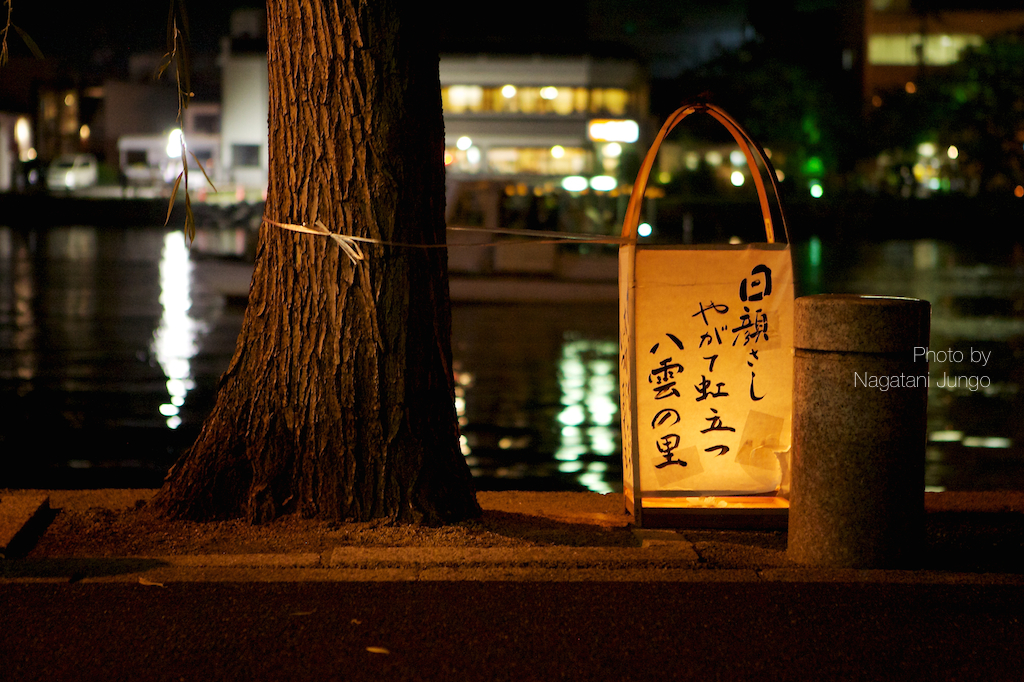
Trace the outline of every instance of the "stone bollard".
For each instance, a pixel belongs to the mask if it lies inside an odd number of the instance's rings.
[[[924,487],[928,365],[922,350],[929,345],[930,303],[916,299],[842,295],[818,295],[798,298],[795,305],[794,348],[793,454],[787,556],[797,563],[825,567],[872,568],[904,567],[913,564],[923,539]]]

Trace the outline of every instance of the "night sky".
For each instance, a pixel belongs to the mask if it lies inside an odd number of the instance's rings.
[[[667,0],[526,0],[501,6],[501,14],[481,11],[478,0],[438,0],[442,51],[581,51],[592,48],[640,56],[671,70],[690,65],[718,42],[736,42],[745,24],[747,0],[705,0],[682,2]],[[36,0],[13,0],[13,22],[30,34],[47,57],[65,59],[82,68],[109,72],[124,68],[131,53],[165,51],[169,0],[112,0],[102,3],[77,3],[56,5]],[[230,12],[235,8],[261,6],[251,0],[217,0],[201,2],[186,2],[194,53],[216,52],[219,38],[228,33]],[[28,54],[20,39],[13,35],[10,42],[13,55]]]
[[[132,3],[120,0],[98,3],[52,3],[35,0],[13,0],[13,21],[33,37],[45,55],[65,56],[76,61],[101,65],[118,59],[133,51],[165,50],[169,0],[140,0]],[[189,2],[187,8],[194,41],[198,47],[216,48],[218,37],[228,31],[228,18],[233,7],[247,5],[243,2],[214,2]],[[19,42],[18,49],[25,50],[16,37],[11,43]]]

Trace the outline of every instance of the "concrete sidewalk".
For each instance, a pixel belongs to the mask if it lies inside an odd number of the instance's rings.
[[[24,516],[35,507],[37,541],[23,535],[14,558],[0,559],[0,596],[4,621],[0,647],[0,678],[23,681],[198,680],[711,680],[1013,680],[1024,667],[1024,493],[927,494],[926,552],[913,570],[823,570],[792,565],[787,560],[785,531],[665,530],[633,529],[623,512],[621,496],[580,493],[478,493],[485,514],[478,520],[435,529],[280,521],[258,528],[234,522],[201,523],[145,521],[137,512],[154,491],[0,491],[0,508]]]
[[[492,581],[855,582],[1010,585],[1024,584],[1024,492],[926,494],[927,516],[925,550],[917,567],[898,570],[817,569],[792,564],[787,560],[785,531],[668,530],[631,528],[628,516],[618,512],[621,496],[580,493],[480,493],[485,520],[496,517],[514,525],[515,544],[504,546],[453,546],[449,544],[405,542],[400,546],[386,546],[386,539],[363,544],[348,540],[311,551],[260,551],[224,549],[216,552],[192,551],[141,555],[107,550],[90,555],[87,544],[68,556],[34,552],[31,545],[47,532],[51,521],[60,513],[108,512],[126,514],[154,491],[0,491],[0,552],[9,556],[0,562],[0,582],[134,582],[155,587],[174,582],[419,581]]]

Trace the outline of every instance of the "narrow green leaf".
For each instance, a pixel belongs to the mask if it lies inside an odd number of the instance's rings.
[[[35,57],[40,60],[44,60],[44,55],[33,39],[23,30],[19,27],[12,24],[11,27],[17,32],[24,42],[25,44]]]
[[[197,165],[203,174],[206,181],[215,193],[217,191],[216,187],[208,175],[203,165],[192,151],[190,149],[189,153],[195,161]]]
[[[186,4],[185,0],[179,0],[178,4],[179,6],[179,14],[182,26],[182,31],[187,42],[190,41],[190,33],[188,17],[186,9]]]
[[[184,173],[178,174],[178,176],[173,186],[168,208],[167,215],[165,219],[165,225],[167,225],[173,209],[179,187]]]
[[[167,33],[167,49],[173,53],[175,46],[175,34],[176,30],[175,19],[175,4],[172,0],[168,6]]]
[[[155,80],[159,80],[163,75],[163,74],[172,62],[173,58],[172,54],[168,53],[162,56],[162,58],[155,72],[154,77]]]
[[[179,76],[183,91],[185,104],[186,107],[191,92],[190,81],[190,61],[187,44],[182,40],[180,45],[177,48],[177,65]]]
[[[185,232],[190,244],[194,241],[196,229],[194,215],[191,206],[190,197],[186,191],[185,197],[186,213]]]

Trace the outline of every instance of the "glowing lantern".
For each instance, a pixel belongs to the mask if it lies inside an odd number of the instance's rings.
[[[792,416],[793,271],[788,244],[776,244],[772,217],[762,176],[753,154],[758,154],[779,198],[770,162],[746,132],[721,109],[706,103],[679,108],[665,123],[642,164],[626,211],[619,257],[620,345],[620,389],[625,503],[637,526],[678,525],[724,525],[777,526],[785,524],[788,512],[788,479]],[[708,113],[726,127],[744,152],[760,201],[768,243],[691,247],[646,246],[637,242],[641,203],[660,143],[682,118],[697,112]]]

